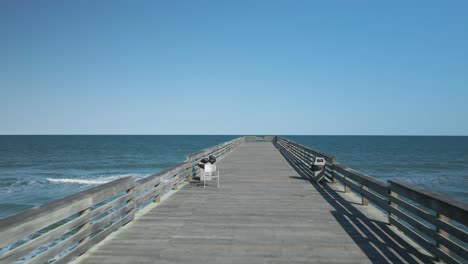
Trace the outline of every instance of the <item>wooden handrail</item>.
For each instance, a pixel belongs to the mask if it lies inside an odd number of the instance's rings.
[[[391,193],[390,196],[391,205],[390,218],[391,222],[397,225],[411,237],[418,241],[427,249],[441,260],[448,263],[461,263],[468,260],[468,252],[466,245],[468,238],[468,203],[455,200],[439,193],[434,192],[403,180],[389,180]]]
[[[368,201],[384,210],[388,215],[390,224],[394,225],[406,235],[442,261],[449,263],[466,263],[468,259],[468,251],[466,246],[468,242],[468,204],[464,202],[455,200],[446,196],[402,180],[390,180],[386,182],[350,168],[337,162],[333,156],[324,153],[296,143],[278,136],[276,143],[279,148],[288,153],[296,162],[300,162],[306,169],[311,163],[311,157],[319,156],[324,157],[328,161],[327,168],[327,176],[337,180],[345,186],[345,192],[352,191],[362,196],[362,205],[368,205]]]
[[[396,179],[394,180],[389,180],[391,187],[392,191],[400,194],[428,208],[429,209],[449,217],[454,220],[464,225],[468,225],[468,203],[463,202],[461,201],[455,200],[445,195],[438,193],[432,191],[422,187],[403,180]]]
[[[188,156],[187,161],[175,165],[156,174],[144,178],[137,181],[130,177],[121,178],[43,205],[38,206],[11,216],[0,219],[0,263],[11,263],[19,260],[28,263],[43,263],[54,259],[54,263],[67,263],[85,252],[113,232],[134,219],[135,212],[140,209],[149,202],[158,202],[161,195],[173,189],[177,189],[179,184],[191,177],[197,172],[196,162],[204,156],[214,155],[220,160],[244,141],[243,136],[230,141],[213,146]],[[49,246],[44,250],[36,252],[44,246]]]
[[[0,262],[10,262],[15,259],[23,257],[39,247],[55,242],[67,234],[72,233],[69,237],[61,241],[57,245],[53,246],[33,257],[28,261],[40,262],[44,262],[53,257],[59,252],[74,245],[78,244],[91,235],[90,231],[96,229],[97,223],[99,223],[101,227],[108,224],[112,225],[116,224],[115,219],[107,216],[101,219],[99,217],[106,213],[115,209],[121,204],[126,208],[133,205],[125,203],[133,198],[133,193],[126,192],[135,187],[135,182],[131,177],[126,177],[90,189],[40,206],[35,207],[15,215],[0,219],[0,246],[3,247],[9,244],[19,241],[26,240],[26,242],[20,246],[8,251],[0,256]],[[113,217],[128,216],[128,220],[132,219],[131,212],[127,211],[114,214]],[[100,219],[96,222],[92,222],[91,219]],[[27,239],[32,236],[34,239]]]

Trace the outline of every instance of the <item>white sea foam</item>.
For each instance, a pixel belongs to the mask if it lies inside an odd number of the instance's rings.
[[[140,178],[144,177],[144,175],[136,174],[123,174],[121,175],[117,175],[102,177],[98,177],[93,179],[71,178],[47,178],[46,180],[50,182],[57,183],[67,183],[76,184],[95,185],[104,184],[115,180],[123,177],[127,177],[132,176],[130,177]]]
[[[77,179],[65,178],[61,179],[47,178],[47,181],[58,183],[68,183],[87,184],[102,184],[112,181],[110,180],[97,180],[81,179]]]

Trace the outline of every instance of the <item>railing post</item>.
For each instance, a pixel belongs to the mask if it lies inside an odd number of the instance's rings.
[[[331,164],[331,168],[332,170],[331,174],[332,178],[331,176],[332,183],[336,183],[335,175],[336,173],[335,166],[336,162],[336,158],[334,157],[332,157]]]
[[[91,225],[89,218],[85,223],[80,226],[79,231],[83,231],[83,229],[85,233],[86,231]],[[90,238],[90,234],[89,232],[86,236],[79,241],[79,246],[87,242]],[[86,208],[86,209],[82,211],[79,213],[79,217],[85,216],[91,212],[91,210],[90,208]]]
[[[440,236],[445,238],[449,238],[449,234],[445,231],[446,230],[440,229],[439,225],[436,225],[437,234]],[[448,248],[441,244],[440,244],[438,240],[436,238],[436,245],[440,250],[441,251],[448,255],[450,252]],[[446,216],[438,212],[437,213],[437,218],[441,221],[447,223],[449,222],[449,218]]]
[[[187,158],[188,163],[189,167],[188,170],[190,171],[189,175],[190,173],[190,180],[192,180],[194,176],[194,170],[195,172],[196,174],[196,171],[195,171],[192,163],[193,163],[193,160],[191,156]],[[196,178],[196,175],[195,176]]]
[[[129,210],[127,210],[126,214],[128,215],[130,213],[135,210],[135,199],[136,198],[132,197],[126,201],[126,206],[130,206]],[[135,184],[133,187],[129,188],[126,192],[127,194],[131,194],[131,193],[135,192]],[[133,203],[133,206],[130,204]]]
[[[298,150],[300,151],[300,159],[302,160],[306,160],[306,156],[307,158],[305,151],[302,149]]]
[[[160,195],[157,195],[154,200],[153,202],[155,203],[159,203],[160,201]]]
[[[159,191],[154,197],[153,202],[155,203],[159,203],[160,201],[160,196]],[[155,189],[159,187],[158,186],[162,185],[161,184],[161,182],[159,179],[159,183],[158,183],[155,185],[154,186]]]
[[[173,185],[172,190],[178,190],[179,188],[179,181],[181,179],[178,179],[178,181]],[[177,176],[177,172],[174,176],[173,174],[173,178],[175,178]]]
[[[343,182],[344,186],[344,191],[345,193],[349,193],[350,192],[350,188],[347,183],[348,182],[348,178],[345,174],[344,177],[344,184]]]
[[[365,196],[361,194],[362,200],[362,204],[363,206],[367,206],[368,204],[368,200]],[[362,185],[361,189],[367,191],[368,189],[368,187],[363,185]]]
[[[191,182],[192,178],[191,172],[188,172],[191,170],[190,166],[190,162],[188,162],[187,165],[186,169],[185,167],[185,172],[183,172],[189,174],[186,177],[186,181]]]
[[[399,217],[392,213],[392,207],[397,208],[398,206],[398,205],[392,202],[390,197],[393,197],[398,198],[398,193],[395,192],[391,190],[391,184],[390,182],[389,191],[389,195],[388,218],[388,224],[391,225],[391,221],[390,220],[391,218],[398,219],[398,218]]]
[[[309,152],[305,151],[307,150],[302,149],[303,154],[302,157],[303,155],[303,160],[306,161],[307,161],[308,155],[309,157]]]
[[[186,161],[188,164],[188,169],[187,167],[186,171],[190,171],[189,176],[187,178],[188,181],[192,181],[193,172],[192,169],[192,159],[191,157],[187,157]]]

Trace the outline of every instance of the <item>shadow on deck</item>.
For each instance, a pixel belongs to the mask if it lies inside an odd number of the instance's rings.
[[[308,181],[335,210],[331,212],[336,220],[373,263],[434,263],[435,259],[423,253],[396,233],[387,221],[372,219],[370,218],[355,206],[365,207],[358,203],[348,198],[344,198],[346,192],[338,190],[339,184],[317,183],[313,178],[309,167],[292,155],[283,150],[274,142],[275,146],[286,160],[296,171],[301,176],[290,176],[294,179]]]

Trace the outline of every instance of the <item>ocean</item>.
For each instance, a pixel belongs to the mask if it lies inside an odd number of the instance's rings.
[[[0,218],[86,189],[121,177],[130,176],[141,178],[158,172],[177,163],[184,161],[187,155],[213,145],[232,139],[238,136],[0,136]],[[468,137],[394,136],[284,136],[289,139],[336,156],[337,161],[370,175],[383,179],[401,178],[464,201],[468,201]]]
[[[156,173],[185,160],[186,155],[232,139],[237,136],[0,136],[0,217],[4,217],[35,206],[40,205],[121,177],[130,176],[141,178]]]
[[[384,180],[397,178],[406,180],[434,191],[445,194],[455,199],[468,201],[468,137],[464,136],[286,136],[286,138],[335,156],[338,162],[346,165],[354,169]]]

